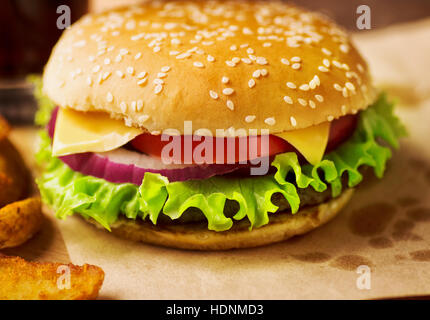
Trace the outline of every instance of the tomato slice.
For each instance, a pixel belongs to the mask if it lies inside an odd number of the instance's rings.
[[[193,136],[189,135],[183,136],[153,135],[145,133],[138,136],[131,141],[131,145],[137,150],[144,153],[167,161],[167,163],[188,164],[210,164],[221,163],[225,164],[240,163],[245,163],[254,159],[278,154],[297,150],[285,140],[274,135],[239,137],[229,138],[203,137]],[[337,146],[350,137],[355,128],[357,120],[357,116],[353,115],[349,115],[333,121],[331,125],[329,139],[326,152],[335,149]],[[208,148],[203,148],[205,143]]]
[[[132,146],[139,151],[158,158],[168,159],[174,163],[195,164],[209,164],[222,163],[226,164],[239,163],[244,163],[254,159],[278,154],[295,150],[288,142],[278,137],[270,135],[227,138],[211,137],[198,137],[189,135],[183,136],[152,135],[147,132],[138,136],[131,141]],[[206,149],[203,144],[206,144]]]

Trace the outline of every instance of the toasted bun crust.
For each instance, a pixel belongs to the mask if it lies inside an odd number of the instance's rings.
[[[82,110],[102,110],[125,120],[126,124],[140,127],[155,134],[167,128],[184,132],[184,121],[193,120],[193,129],[206,128],[215,133],[216,129],[240,128],[247,129],[268,129],[273,133],[308,127],[364,109],[373,102],[375,95],[366,64],[344,31],[323,16],[282,3],[239,1],[186,1],[164,2],[154,1],[135,7],[124,8],[84,17],[65,32],[54,49],[44,73],[44,92],[59,106]]]
[[[235,222],[231,230],[223,232],[217,232],[208,230],[207,225],[201,224],[155,226],[149,222],[137,222],[129,219],[122,219],[115,224],[112,228],[112,233],[121,237],[132,240],[168,247],[195,250],[224,250],[238,248],[244,248],[261,246],[282,241],[290,238],[294,236],[304,234],[324,224],[334,218],[339,211],[343,208],[353,195],[354,189],[347,189],[340,196],[320,205],[304,208],[295,214],[287,213],[279,213],[271,215],[269,224],[249,231],[249,224],[245,221]],[[99,227],[101,226],[93,220],[87,220]]]

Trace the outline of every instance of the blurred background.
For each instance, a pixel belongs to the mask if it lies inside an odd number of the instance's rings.
[[[62,14],[56,12],[59,5],[68,5],[71,10],[71,23],[75,21],[87,12],[96,12],[122,5],[139,3],[139,0],[1,0],[0,6],[0,113],[14,123],[31,123],[36,109],[31,86],[25,79],[28,74],[41,73],[53,46],[63,31],[57,28],[57,18]],[[371,8],[371,24],[372,30],[383,28],[393,24],[412,21],[430,17],[430,0],[424,0],[330,0],[298,0],[290,1],[307,8],[323,12],[352,32],[370,32],[365,30],[361,31],[356,28],[357,6],[365,4]]]

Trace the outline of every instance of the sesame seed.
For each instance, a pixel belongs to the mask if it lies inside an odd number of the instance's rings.
[[[111,72],[105,72],[104,74],[103,72],[102,79],[105,80],[111,75]]]
[[[317,108],[316,107],[316,105],[314,101],[313,100],[309,100],[309,106],[313,109]]]
[[[107,102],[109,102],[109,103],[113,101],[113,96],[111,92],[108,92],[106,98]]]
[[[238,57],[234,57],[231,61],[236,64],[237,64],[242,60]]]
[[[127,104],[125,102],[121,102],[120,104],[120,108],[122,113],[126,113],[127,109]]]
[[[142,56],[141,52],[139,52],[135,55],[134,59],[137,60]]]
[[[169,52],[169,55],[177,55],[181,52],[173,50]]]
[[[333,85],[336,90],[338,91],[342,91],[342,87],[338,84],[336,83]]]
[[[117,69],[116,73],[118,77],[123,78],[124,77],[124,73],[122,71],[118,70]]]
[[[312,79],[309,83],[309,88],[313,90],[314,89],[316,88],[317,84],[315,80],[316,79]]]
[[[136,112],[136,105],[137,105],[136,101],[132,101],[131,103],[131,107],[132,111]]]
[[[348,53],[349,49],[349,46],[345,44],[341,44],[340,46],[340,50],[345,53]]]
[[[157,46],[153,48],[153,52],[156,53],[160,51],[162,49],[158,46]]]
[[[330,56],[331,54],[332,56],[332,52],[329,50],[325,48],[323,48],[321,49],[323,53]]]
[[[290,63],[288,59],[282,58],[281,60],[281,64],[282,63],[286,65],[290,65]]]
[[[181,44],[181,41],[179,39],[175,38],[171,40],[171,43],[177,45]]]
[[[255,53],[254,49],[250,48],[248,48],[247,51],[247,53],[251,55]]]
[[[249,123],[253,122],[256,118],[256,116],[254,115],[249,115],[245,117],[245,122]]]
[[[142,100],[138,100],[137,103],[137,110],[140,111],[142,110],[143,106],[143,101]]]
[[[242,58],[241,61],[247,64],[252,64],[252,60],[248,58]]]
[[[215,100],[218,99],[218,94],[214,91],[210,90],[209,93],[211,98]]]
[[[236,45],[232,45],[231,47],[230,45],[230,50],[232,51],[236,51],[238,49]]]
[[[334,117],[331,115],[330,114],[327,118],[328,121],[330,122],[334,120]]]
[[[176,56],[176,59],[183,59],[187,58],[191,56],[191,53],[187,52],[180,54]]]
[[[296,70],[299,69],[300,69],[301,65],[300,63],[294,63],[292,66],[292,68]]]
[[[158,85],[158,84],[162,85],[160,84],[164,84],[164,81],[161,79],[157,78],[153,80],[153,83]]]
[[[309,86],[308,84],[304,84],[300,86],[299,89],[303,91],[308,91],[310,87]]]
[[[272,45],[273,44],[269,42],[265,42],[264,44],[263,42],[263,47],[271,47]]]
[[[345,86],[342,90],[343,97],[347,98],[349,95],[348,91],[346,87]]]
[[[268,75],[268,73],[267,69],[261,69],[261,75],[264,77]]]
[[[157,77],[160,78],[164,78],[168,75],[166,73],[160,72],[158,74],[157,72]]]
[[[296,56],[290,59],[292,60],[290,61],[295,62],[300,62],[301,60],[301,58]]]
[[[221,82],[222,80],[222,83],[226,84],[230,81],[229,78],[224,76],[224,78],[223,76]]]
[[[290,118],[291,125],[294,127],[296,127],[297,123],[296,119],[292,116]]]
[[[128,54],[128,50],[124,48],[123,48],[121,49],[120,50],[120,55],[127,55]]]
[[[226,61],[227,66],[231,67],[235,67],[236,65],[234,62],[230,61]]]
[[[257,69],[259,70],[255,70],[252,75],[253,77],[258,79],[261,75],[261,70]]]
[[[338,68],[342,68],[342,64],[338,61],[336,60],[332,60],[332,64]]]
[[[143,71],[141,72],[137,75],[138,80],[139,79],[140,79],[144,78],[147,74],[147,72],[145,71]]]
[[[257,57],[256,62],[256,63],[260,65],[264,65],[268,64],[267,59],[263,57]]]
[[[284,96],[284,98],[283,98],[285,102],[289,104],[293,104],[293,101],[291,97],[289,96]]]
[[[193,63],[194,66],[198,68],[203,68],[204,66],[205,65],[201,62],[196,61],[196,62]]]
[[[127,72],[128,73],[132,75],[134,74],[134,68],[130,66],[129,67],[128,66],[126,70]]]
[[[329,72],[329,68],[328,70],[327,68],[323,66],[320,66],[318,67],[319,71],[324,72]]]
[[[215,59],[212,55],[208,55],[207,57],[207,61],[210,62],[214,62],[215,60]]]
[[[286,86],[292,89],[296,89],[298,87],[292,82],[288,82],[287,81]]]
[[[144,78],[140,80],[136,83],[139,85],[140,86],[146,83],[147,79],[148,78]]]
[[[249,88],[253,88],[256,84],[255,80],[254,79],[250,79],[248,82],[248,84]]]
[[[341,106],[341,111],[343,115],[345,115],[347,110],[347,107],[344,105]]]
[[[154,89],[154,93],[157,94],[158,94],[162,91],[163,87],[161,84],[157,84]]]
[[[328,59],[324,59],[323,62],[324,66],[328,68],[330,67],[330,61]]]
[[[313,79],[313,80],[316,84],[318,87],[320,84],[320,77],[319,79],[318,75],[315,75]]]
[[[315,95],[315,99],[320,102],[323,102],[324,100],[323,96],[319,95]]]
[[[268,117],[270,118],[267,118],[263,121],[268,125],[273,126],[276,122],[274,118],[272,117]]]
[[[355,91],[356,89],[354,85],[355,84],[353,84],[350,82],[346,82],[345,86],[347,86],[345,87],[352,91]]]
[[[122,58],[122,57],[123,56],[119,55],[115,58],[115,62],[121,62]]]
[[[234,105],[233,101],[229,100],[227,100],[226,105],[230,110],[234,110]]]
[[[224,88],[226,89],[222,89],[224,90],[222,91],[224,95],[230,95],[234,93],[234,89],[230,88]]]
[[[162,72],[165,73],[169,71],[170,71],[171,68],[168,66],[163,66],[161,69]]]
[[[364,68],[361,64],[357,64],[357,68],[359,71],[359,72],[363,73],[364,72]]]
[[[299,98],[298,101],[301,105],[306,106],[307,106],[307,101],[301,98]]]

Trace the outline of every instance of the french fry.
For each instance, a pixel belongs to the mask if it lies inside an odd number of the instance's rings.
[[[100,268],[96,266],[86,264],[82,266],[77,266],[72,264],[28,262],[18,257],[0,257],[0,300],[87,300],[96,299],[104,279],[104,271]]]
[[[0,207],[23,198],[27,194],[30,183],[30,174],[17,150],[8,139],[0,140]]]
[[[1,116],[0,117],[0,141],[4,139],[8,136],[10,129],[10,127],[7,121]]]
[[[34,197],[25,200],[14,202],[0,209],[0,249],[8,248],[18,246],[22,244],[32,237],[41,227],[43,219],[43,215],[41,211],[41,203],[39,198]]]

